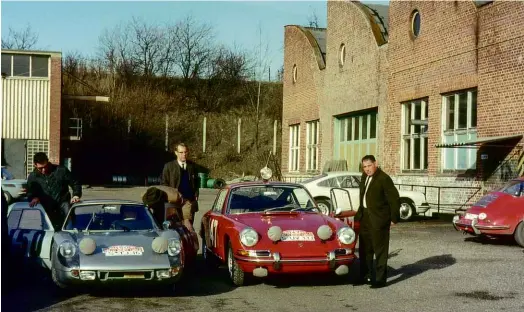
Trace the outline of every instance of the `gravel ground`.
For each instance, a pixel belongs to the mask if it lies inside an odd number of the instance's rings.
[[[2,283],[2,311],[9,311],[136,311],[153,309],[157,311],[276,311],[411,311],[450,311],[454,310],[491,311],[524,311],[524,254],[522,249],[510,240],[485,241],[462,235],[454,230],[449,222],[420,220],[408,223],[402,223],[394,227],[391,234],[388,287],[380,289],[371,289],[367,286],[352,287],[351,282],[357,275],[358,262],[353,266],[349,278],[335,279],[316,276],[260,280],[252,285],[234,289],[229,282],[225,267],[214,272],[198,270],[190,281],[179,286],[176,295],[161,293],[153,289],[124,289],[102,290],[89,294],[67,295],[58,291],[48,279],[40,277],[26,278],[17,285],[10,281]],[[144,188],[112,189],[94,188],[85,190],[84,198],[114,198],[139,199]],[[197,220],[210,208],[216,192],[212,190],[202,190]]]

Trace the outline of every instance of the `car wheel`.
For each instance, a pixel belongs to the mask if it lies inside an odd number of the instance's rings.
[[[400,199],[400,211],[399,209],[400,215],[400,219],[403,221],[408,221],[412,219],[415,214],[416,216],[415,208],[411,200],[407,199]]]
[[[316,199],[317,205],[323,215],[328,215],[331,207],[331,203],[330,200],[324,199]]]
[[[238,264],[235,259],[233,254],[233,250],[231,246],[231,243],[228,243],[227,264],[229,273],[231,280],[235,286],[242,286],[244,283],[244,279],[245,275],[244,273],[238,265]]]
[[[61,289],[65,289],[64,290],[68,288],[67,285],[64,284],[59,281],[57,277],[56,268],[53,266],[52,265],[51,272],[52,279],[56,286]]]
[[[11,195],[10,194],[10,193],[4,191],[3,194],[7,202],[7,204],[11,204],[11,203],[13,199]]]
[[[514,234],[515,241],[516,241],[519,246],[524,247],[524,222],[520,222],[517,227]]]

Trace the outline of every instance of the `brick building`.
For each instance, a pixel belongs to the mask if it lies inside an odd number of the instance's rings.
[[[1,50],[2,96],[2,166],[6,162],[9,169],[16,178],[25,178],[32,169],[32,156],[39,151],[47,152],[51,162],[58,163],[60,159],[61,121],[61,67],[62,57],[60,52],[29,51],[7,50]]]
[[[358,170],[358,159],[368,153],[374,153],[382,166],[402,188],[421,190],[427,194],[428,201],[444,208],[454,209],[477,198],[487,190],[524,172],[524,157],[522,152],[524,125],[524,2],[500,1],[391,1],[388,8],[366,5],[355,1],[328,1],[327,28],[324,32],[325,51],[320,62],[315,51],[319,47],[305,33],[310,29],[297,26],[286,26],[285,36],[282,162],[284,175],[299,179],[322,170],[321,165],[329,160],[346,159],[350,170]],[[317,120],[320,124],[316,142],[319,147],[316,170],[310,170],[308,154],[311,123]],[[371,138],[372,116],[377,113],[376,138]],[[367,138],[363,133],[363,122],[367,126]]]
[[[389,64],[388,81],[388,104],[383,111],[386,119],[382,163],[385,170],[395,176],[397,183],[432,186],[426,189],[432,203],[440,202],[442,208],[457,208],[456,204],[471,202],[485,191],[505,180],[518,175],[524,129],[524,6],[524,2],[504,1],[466,1],[438,2],[392,1],[390,7],[388,59]]]
[[[325,161],[336,159],[346,160],[350,170],[357,171],[362,153],[380,154],[377,147],[380,140],[380,121],[377,116],[379,106],[387,104],[387,61],[386,57],[387,35],[387,6],[367,6],[357,2],[328,1],[328,29],[322,29],[290,25],[285,27],[284,68],[282,160],[283,174],[287,179],[300,179],[320,172]]]

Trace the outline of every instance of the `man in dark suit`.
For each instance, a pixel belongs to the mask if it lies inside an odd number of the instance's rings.
[[[362,158],[363,175],[361,179],[360,188],[360,205],[354,220],[360,222],[359,247],[360,271],[360,280],[355,284],[372,284],[371,288],[380,288],[386,286],[387,274],[387,262],[389,249],[390,229],[391,225],[398,223],[400,217],[399,212],[400,206],[399,193],[391,178],[377,166],[376,158],[372,155],[367,155]],[[376,255],[376,278],[374,282],[371,282],[371,270],[373,266],[373,256]]]
[[[177,158],[176,160],[166,163],[163,170],[162,179],[162,185],[173,187],[178,190],[182,198],[182,209],[184,221],[184,225],[191,231],[194,231],[193,226],[194,216],[198,209],[199,181],[196,164],[188,159],[189,149],[184,143],[179,143],[175,145],[175,154]]]

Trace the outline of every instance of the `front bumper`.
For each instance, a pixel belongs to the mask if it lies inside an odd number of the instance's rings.
[[[236,260],[244,272],[255,272],[256,269],[265,269],[269,273],[303,273],[308,272],[312,273],[316,272],[320,273],[333,271],[340,275],[347,274],[350,266],[356,258],[352,249],[344,249],[340,248],[329,252],[325,256],[296,258],[288,257],[283,258],[279,252],[268,253],[268,256],[260,257],[243,256],[235,255]]]
[[[462,231],[462,232],[476,235],[487,234],[508,234],[501,232],[510,230],[510,225],[495,225],[479,224],[479,220],[478,217],[475,217],[470,220],[461,215],[455,215],[452,220],[454,228],[458,231]]]
[[[182,273],[182,269],[179,267],[173,267],[169,268],[162,268],[142,270],[132,269],[134,270],[107,270],[101,269],[95,270],[78,268],[58,269],[54,268],[57,280],[62,284],[71,285],[88,285],[112,283],[142,283],[165,284],[172,284],[177,282],[180,280]]]

